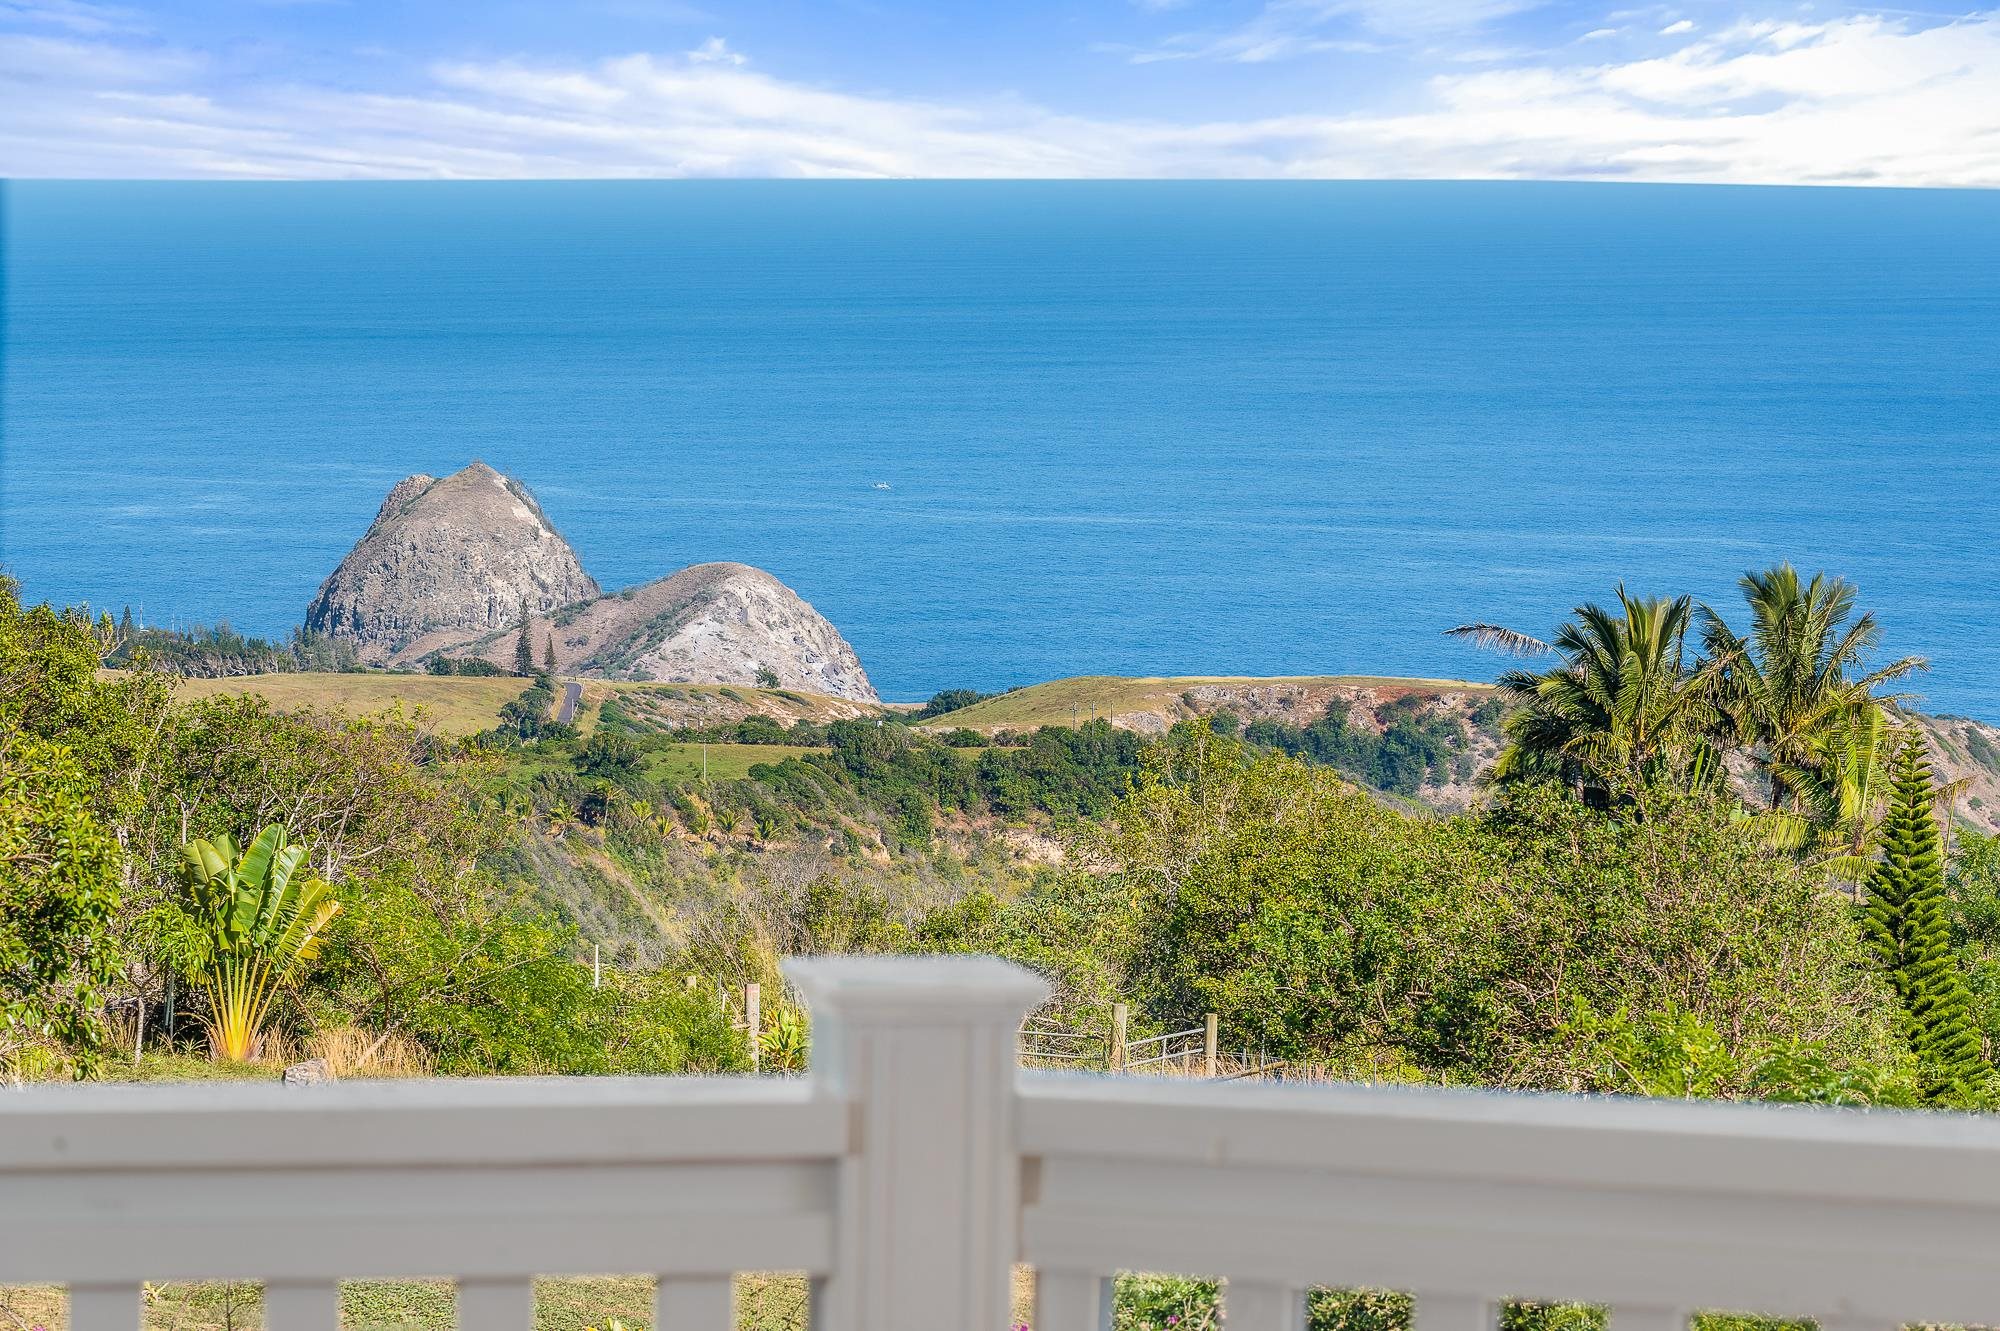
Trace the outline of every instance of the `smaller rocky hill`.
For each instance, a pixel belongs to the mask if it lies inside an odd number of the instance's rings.
[[[665,578],[561,609],[530,632],[538,660],[551,634],[559,671],[565,674],[617,680],[754,685],[775,678],[774,687],[868,703],[879,701],[857,656],[838,630],[789,587],[765,571],[735,562],[693,565]],[[505,667],[512,660],[514,636],[503,629],[461,649]]]
[[[306,613],[306,629],[354,643],[363,661],[396,665],[413,663],[434,650],[517,623],[524,599],[535,614],[598,596],[600,589],[524,485],[478,461],[443,479],[414,474],[393,487],[366,533],[324,583]]]

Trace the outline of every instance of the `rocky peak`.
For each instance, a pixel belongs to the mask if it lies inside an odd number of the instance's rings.
[[[666,578],[601,599],[557,632],[558,651],[581,656],[580,670],[613,678],[681,682],[757,683],[775,677],[778,686],[857,701],[879,700],[854,650],[838,630],[795,591],[769,572],[740,563],[692,565]]]
[[[665,578],[567,607],[549,618],[549,634],[561,673],[576,676],[665,683],[699,683],[755,686],[775,680],[780,688],[870,704],[879,700],[855,652],[838,630],[793,590],[767,571],[736,563],[693,565]],[[514,635],[498,630],[461,649],[506,669],[512,659]]]
[[[598,596],[600,589],[525,486],[478,461],[464,469],[442,479],[414,474],[393,487],[367,531],[323,585],[306,613],[306,628],[355,641],[366,660],[402,664],[440,647],[469,640],[518,623],[522,601],[537,615]]]

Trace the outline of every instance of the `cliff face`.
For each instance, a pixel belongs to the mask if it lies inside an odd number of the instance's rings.
[[[408,477],[392,489],[367,532],[322,586],[306,614],[307,628],[353,641],[365,661],[392,664],[411,663],[429,652],[517,624],[523,599],[536,615],[597,596],[601,591],[525,487],[478,462],[441,480],[421,475]]]
[[[1953,820],[1986,834],[2000,833],[2000,727],[1959,717],[1913,714],[1910,718],[1924,733],[1938,782],[1960,787],[1946,805]]]
[[[762,671],[776,677],[777,687],[863,702],[879,700],[855,652],[838,630],[789,587],[767,572],[734,562],[694,565],[663,579],[562,609],[530,632],[538,654],[551,636],[560,671],[576,676],[669,683],[759,684]],[[512,658],[513,636],[503,631],[480,639],[469,651],[503,666]]]

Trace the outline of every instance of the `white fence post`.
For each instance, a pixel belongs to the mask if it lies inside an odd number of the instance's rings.
[[[839,1169],[833,1274],[816,1293],[813,1331],[1002,1331],[1008,1325],[1011,1269],[1018,1251],[1020,1161],[1016,1139],[1015,1040],[1023,1016],[1047,998],[1047,984],[1019,967],[984,956],[924,958],[831,957],[787,962],[786,969],[812,1017],[811,1079],[816,1092],[847,1101],[852,1116],[849,1147]]]

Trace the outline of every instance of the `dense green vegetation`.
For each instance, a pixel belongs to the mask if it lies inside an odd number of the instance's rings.
[[[1254,720],[1242,729],[1243,738],[1253,746],[1277,750],[1331,767],[1375,789],[1407,797],[1416,795],[1424,786],[1469,781],[1476,775],[1464,728],[1453,717],[1424,713],[1418,700],[1406,697],[1376,707],[1375,719],[1382,728],[1379,733],[1353,724],[1345,707],[1331,703],[1322,718],[1302,728],[1267,719]],[[1489,732],[1496,728],[1504,711],[1496,699],[1476,708],[1469,719],[1474,730]]]
[[[456,657],[440,654],[429,658],[425,663],[427,673],[435,676],[450,677],[502,677],[505,673],[499,667],[480,657]]]
[[[1276,755],[1248,756],[1239,741],[1185,725],[1150,755],[1141,783],[1090,836],[1071,869],[1010,902],[969,900],[926,924],[932,943],[1014,955],[1059,979],[1062,1009],[1083,1022],[1115,997],[1131,996],[1155,1022],[1182,1026],[1213,1010],[1234,1038],[1270,1053],[1363,1075],[1502,1086],[1655,1092],[1671,1083],[1681,1042],[1657,1038],[1668,1029],[1695,1035],[1714,1049],[1691,1094],[1907,1099],[1906,1048],[1898,1038],[1893,995],[1870,964],[1849,907],[1795,860],[1770,850],[1727,802],[1704,792],[1659,797],[1643,819],[1607,819],[1550,785],[1514,788],[1484,812],[1453,820],[1408,818],[1369,799],[1329,772]]]
[[[240,635],[226,622],[177,630],[134,625],[129,606],[110,633],[111,644],[103,663],[119,668],[143,662],[163,672],[186,676],[208,678],[288,672],[348,672],[363,669],[352,643],[300,628],[295,630],[288,641],[280,642]]]
[[[755,715],[743,721],[699,729],[645,733],[601,722],[587,742],[541,720],[520,727],[538,738],[526,749],[507,750],[501,796],[549,817],[599,827],[670,810],[679,827],[697,835],[740,828],[764,841],[799,836],[830,840],[843,849],[920,850],[931,847],[940,822],[971,817],[1010,820],[1059,820],[1096,816],[1109,807],[1139,768],[1141,737],[1098,721],[1076,729],[1046,727],[1012,745],[967,749],[896,723],[850,720],[782,726]],[[702,780],[674,767],[686,745],[704,743],[769,746],[779,760],[752,765],[741,778]],[[541,716],[553,696],[537,686],[507,713]]]
[[[203,969],[203,922],[182,882],[182,846],[202,836],[239,835],[281,821],[345,906],[314,964],[276,995],[270,1021],[287,1038],[344,1025],[418,1042],[442,1071],[660,1071],[740,1065],[745,1051],[719,1006],[651,974],[613,973],[603,989],[593,989],[574,927],[486,865],[517,830],[482,807],[469,779],[489,759],[440,743],[402,721],[357,719],[310,710],[279,714],[255,697],[173,702],[167,678],[144,668],[102,679],[96,668],[115,640],[115,627],[80,614],[20,606],[11,584],[0,582],[0,832],[10,852],[0,860],[0,995],[8,1005],[0,1058],[15,1077],[91,1071],[106,1055],[105,999],[139,1000],[154,1023],[164,1022],[172,994],[181,997],[169,1042],[209,1015],[184,1001]]]
[[[1022,960],[1058,982],[1054,1018],[1095,1030],[1121,1000],[1144,1031],[1220,1014],[1226,1044],[1347,1075],[1514,1087],[1888,1103],[1985,1104],[2000,1013],[2000,854],[1970,837],[1945,861],[1930,784],[1857,654],[1874,632],[1841,584],[1770,574],[1746,580],[1756,628],[1728,642],[1719,616],[1682,599],[1585,608],[1554,642],[1558,665],[1509,679],[1520,707],[1452,715],[1407,698],[1298,724],[1217,713],[1151,740],[1101,721],[990,735],[931,734],[895,717],[783,724],[763,716],[667,733],[622,720],[611,700],[589,738],[550,721],[555,682],[537,673],[489,734],[450,744],[399,721],[272,709],[253,698],[176,702],[154,671],[97,677],[116,627],[3,598],[0,839],[12,847],[60,841],[71,856],[10,859],[5,949],[11,1068],[35,1074],[102,1061],[105,999],[132,999],[181,1043],[223,1005],[188,1000],[213,939],[182,880],[181,846],[281,824],[343,908],[269,1004],[279,1043],[336,1028],[407,1040],[441,1071],[735,1067],[748,1050],[718,992],[751,979],[769,985],[768,1052],[791,1059],[808,1037],[782,996],[775,958],[800,951],[987,950]],[[1471,780],[1471,741],[1499,726],[1507,739],[1490,800],[1460,816],[1415,815],[1376,796]],[[703,775],[687,756],[704,744],[770,756]],[[1721,778],[1729,760],[1758,773],[1748,795]],[[601,989],[584,963],[592,944],[612,964]],[[946,694],[932,715],[963,709],[966,696]]]
[[[970,689],[959,688],[938,691],[922,707],[910,715],[909,719],[914,722],[927,720],[971,707],[989,698],[999,696]]]

